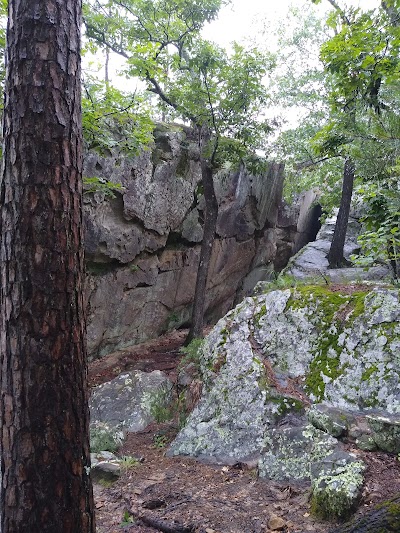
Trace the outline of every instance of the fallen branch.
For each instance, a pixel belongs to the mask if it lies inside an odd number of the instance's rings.
[[[144,514],[137,512],[133,512],[132,510],[128,513],[136,519],[141,521],[145,525],[152,528],[163,532],[164,533],[194,533],[195,527],[191,525],[186,526],[175,521],[172,522],[161,519],[154,518]]]

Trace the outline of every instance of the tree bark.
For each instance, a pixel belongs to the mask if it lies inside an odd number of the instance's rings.
[[[392,533],[398,533],[400,530],[400,495],[379,505],[363,517],[356,519],[333,530],[329,533]]]
[[[218,213],[218,204],[215,192],[213,178],[213,166],[210,160],[204,154],[204,146],[208,140],[208,137],[202,141],[201,159],[202,183],[204,191],[205,207],[205,211],[203,231],[203,236],[200,253],[200,257],[197,275],[194,300],[192,309],[191,326],[187,337],[185,343],[188,344],[195,338],[202,338],[203,334],[203,328],[207,281],[211,256],[215,235]]]
[[[92,489],[89,474],[90,462],[88,427],[89,417],[87,401],[85,326],[83,295],[82,177],[80,87],[80,40],[81,2],[77,0],[9,0],[9,17],[7,33],[7,68],[4,117],[4,157],[0,189],[1,214],[0,219],[0,360],[1,380],[0,443],[1,449],[0,528],[2,533],[95,533]]]
[[[345,161],[344,166],[342,190],[341,201],[336,223],[333,237],[330,249],[328,255],[329,268],[339,268],[345,266],[347,262],[344,257],[344,247],[348,224],[354,181],[355,170],[353,161],[348,157]]]

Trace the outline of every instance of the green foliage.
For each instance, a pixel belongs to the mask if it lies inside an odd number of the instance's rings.
[[[146,394],[146,396],[143,401],[143,403],[151,416],[152,416],[157,423],[163,423],[172,419],[173,417],[173,411],[171,403],[172,397],[170,388],[166,385],[158,388]]]
[[[305,9],[292,7],[289,12],[274,33],[277,44],[277,66],[271,79],[269,88],[273,103],[280,112],[274,119],[275,125],[281,131],[269,144],[270,154],[285,161],[285,172],[286,176],[284,194],[286,200],[290,202],[302,191],[318,187],[325,193],[320,202],[328,209],[333,202],[332,196],[340,179],[341,168],[337,161],[318,156],[312,143],[313,137],[325,123],[329,114],[328,97],[330,80],[319,58],[319,49],[332,32],[314,9]],[[292,126],[286,118],[295,114],[300,117],[298,124]],[[272,31],[268,22],[265,29],[266,38]]]
[[[96,177],[83,177],[84,191],[86,193],[94,193],[99,192],[104,194],[108,198],[115,198],[115,192],[122,192],[124,189],[121,184],[106,180],[107,179]]]
[[[228,160],[236,164],[243,161],[256,168],[255,150],[263,146],[264,137],[271,130],[259,110],[268,100],[262,81],[273,63],[273,58],[269,55],[234,44],[230,54],[213,44],[200,38],[200,31],[203,25],[216,17],[219,9],[225,2],[221,0],[126,0],[122,2],[100,2],[96,1],[86,3],[84,14],[87,36],[100,47],[106,46],[126,59],[125,75],[145,80],[149,92],[157,95],[161,110],[167,119],[180,118],[208,131],[209,142],[202,146],[202,156],[216,168]]]
[[[168,440],[165,434],[156,433],[153,437],[153,444],[154,448],[159,448],[157,449],[164,448],[166,445]]]
[[[108,451],[114,453],[116,452],[121,444],[121,441],[117,439],[111,431],[106,428],[100,427],[90,428],[90,449],[92,453],[98,453],[104,451]]]
[[[125,470],[126,471],[136,467],[139,465],[139,461],[135,457],[129,456],[124,456],[119,459],[119,463],[121,470]]]
[[[151,143],[154,124],[150,116],[150,110],[146,101],[143,97],[122,92],[113,87],[108,83],[102,82],[87,75],[83,85],[84,89],[82,97],[82,121],[84,138],[87,148],[98,151],[101,155],[107,155],[113,150],[129,155],[136,155],[140,150],[148,147]]]
[[[179,319],[179,315],[176,311],[172,311],[169,315],[167,321],[167,330],[171,330],[172,329],[178,325],[180,320]]]
[[[128,512],[130,511],[124,511],[120,525],[122,527],[130,526],[131,525],[135,522],[134,517]]]
[[[205,340],[197,338],[191,341],[188,345],[180,348],[180,352],[184,354],[179,364],[179,369],[191,363],[195,363],[196,367],[200,367],[200,362],[205,344]]]
[[[400,192],[397,186],[397,178],[383,184],[369,182],[361,191],[366,202],[366,212],[362,219],[363,227],[363,231],[358,240],[362,248],[361,253],[357,256],[352,257],[355,263],[364,266],[369,266],[373,264],[377,261],[389,261],[393,263],[395,276],[399,278],[400,254]]]

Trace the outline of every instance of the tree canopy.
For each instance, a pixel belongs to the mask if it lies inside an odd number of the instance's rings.
[[[328,212],[337,200],[343,166],[340,162],[349,157],[354,161],[357,199],[363,197],[365,214],[364,226],[367,231],[362,238],[363,256],[357,259],[364,264],[370,263],[386,250],[387,258],[394,259],[397,247],[399,199],[395,198],[397,194],[400,127],[398,102],[399,76],[399,4],[396,0],[381,3],[376,9],[344,8],[344,4],[332,0],[323,0],[333,8],[326,22],[325,36],[321,29],[320,21],[309,16],[298,25],[297,38],[308,39],[309,46],[320,48],[320,63],[313,62],[310,73],[310,64],[304,61],[305,54],[301,57],[292,77],[279,86],[284,88],[287,103],[293,107],[301,102],[306,110],[311,103],[312,108],[299,126],[284,132],[278,137],[279,152],[293,164],[288,166],[290,186],[290,176],[298,189],[312,185],[322,188],[323,202]],[[315,86],[309,95],[302,90],[307,84]],[[302,75],[301,64],[312,82],[307,82]]]

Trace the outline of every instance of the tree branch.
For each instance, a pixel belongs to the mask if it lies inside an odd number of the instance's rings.
[[[339,6],[335,0],[327,0],[334,8],[334,9],[338,11],[341,17],[343,22],[347,25],[349,25],[351,24],[350,20],[345,13],[343,9]]]
[[[312,167],[318,165],[318,164],[340,156],[336,155],[334,156],[327,156],[323,158],[316,160],[309,159],[311,160],[301,162],[295,165],[295,170],[301,170]]]
[[[386,1],[382,0],[381,5],[384,10],[389,18],[392,25],[395,26],[399,26],[400,24],[400,15],[396,10],[394,7],[390,6],[387,5]]]
[[[85,28],[86,26],[88,36],[96,40],[98,43],[108,47],[111,50],[124,58],[129,59],[130,57],[122,48],[117,46],[106,39],[105,33],[89,23],[84,19]]]

